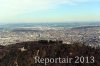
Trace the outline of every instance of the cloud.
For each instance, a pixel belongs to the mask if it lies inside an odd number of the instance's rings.
[[[68,0],[0,0],[0,7],[2,7],[4,9],[10,9],[17,10],[30,9],[31,8],[32,9],[33,8],[35,10],[47,8],[53,5],[62,4],[63,3],[67,3],[70,1]]]
[[[71,1],[69,0],[0,0],[0,21],[1,19],[4,20],[7,18],[9,19],[10,18],[19,14],[20,14],[32,11],[33,12],[38,11],[45,10],[56,7],[57,5],[69,3]]]
[[[0,20],[3,19],[5,20],[7,18],[11,18],[9,17],[15,16],[22,13],[27,12],[34,11],[32,12],[37,11],[46,10],[52,8],[56,8],[56,6],[64,4],[68,5],[66,4],[72,5],[78,3],[88,2],[93,1],[93,2],[97,2],[100,0],[0,0]]]
[[[24,12],[30,10],[36,11],[39,10],[47,9],[55,5],[56,4],[60,4],[64,2],[68,2],[66,0],[60,1],[62,0],[0,0],[0,12],[3,17],[6,13],[6,16],[8,14],[12,15],[11,14]]]

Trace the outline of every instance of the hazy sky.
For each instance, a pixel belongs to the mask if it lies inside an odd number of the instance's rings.
[[[0,0],[0,22],[3,23],[18,22],[61,22],[76,21],[100,21],[100,0]]]

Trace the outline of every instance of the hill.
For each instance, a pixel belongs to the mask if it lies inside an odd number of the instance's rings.
[[[45,66],[45,64],[43,63],[35,63],[35,61],[34,57],[39,56],[37,57],[44,58],[66,58],[68,57],[73,58],[71,62],[70,64],[70,62],[66,63],[47,63],[46,66],[100,66],[100,49],[90,48],[92,47],[86,46],[85,45],[78,42],[73,42],[73,44],[67,45],[69,44],[65,44],[61,41],[50,41],[44,40],[40,40],[38,41],[31,41],[18,43],[6,46],[0,46],[0,66]],[[75,63],[76,61],[80,63]],[[61,61],[63,60],[61,59],[60,59]],[[79,56],[79,60],[78,58]]]

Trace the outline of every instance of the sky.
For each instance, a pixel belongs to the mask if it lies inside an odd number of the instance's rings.
[[[28,23],[26,22],[73,22],[75,21],[80,22],[95,21],[100,21],[100,0],[0,0],[0,23],[15,23],[13,22],[17,23],[22,22]]]

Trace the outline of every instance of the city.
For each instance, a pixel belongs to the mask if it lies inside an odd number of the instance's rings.
[[[21,42],[29,41],[44,40],[61,40],[65,43],[70,44],[73,42],[84,42],[86,45],[97,48],[98,47],[100,47],[100,26],[91,26],[87,27],[89,26],[78,27],[70,28],[63,27],[59,27],[43,26],[37,26],[33,27],[20,27],[12,29],[1,30],[0,33],[0,45],[5,45],[3,46],[16,43]]]

